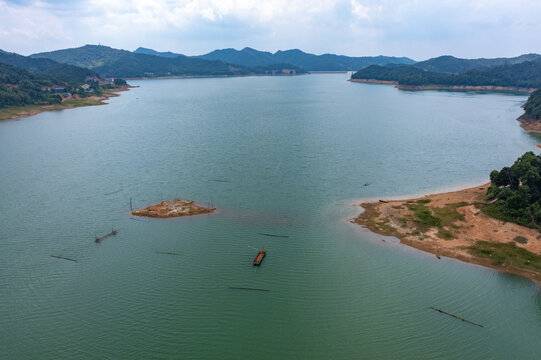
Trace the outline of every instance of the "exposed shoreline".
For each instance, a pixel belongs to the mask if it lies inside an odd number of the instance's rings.
[[[541,236],[538,230],[495,219],[484,214],[480,209],[485,200],[488,184],[456,191],[434,194],[402,200],[364,201],[359,205],[365,208],[363,212],[351,221],[377,234],[396,237],[405,245],[439,256],[443,256],[528,278],[541,285],[541,270],[524,263],[513,263],[513,258],[497,264],[488,252],[483,253],[482,244],[488,243],[510,247],[511,251],[519,247],[537,255],[541,253]],[[441,226],[420,226],[419,220],[415,215],[415,211],[421,211],[425,208],[443,220]]]
[[[129,80],[153,80],[176,79],[187,79],[210,78],[228,78],[251,77],[259,77],[263,76],[274,77],[292,77],[306,75],[311,75],[307,72],[305,73],[298,73],[294,75],[280,74],[271,75],[269,74],[250,74],[228,75],[172,75],[166,76],[144,77],[128,77],[122,79]]]
[[[403,90],[436,90],[459,91],[489,91],[514,92],[531,93],[538,89],[535,88],[510,87],[500,86],[471,86],[455,85],[451,86],[431,85],[416,86],[412,85],[397,85],[396,88]]]
[[[491,91],[514,92],[533,93],[537,88],[510,87],[500,86],[477,86],[455,85],[402,85],[395,81],[389,81],[373,79],[349,79],[350,82],[369,83],[380,84],[395,85],[396,89],[417,91],[428,90],[436,90],[459,91]]]
[[[351,82],[366,83],[380,84],[393,85],[398,85],[398,82],[396,81],[390,81],[371,79],[353,79],[351,78],[347,80]]]
[[[533,117],[525,113],[518,118],[517,119],[521,124],[520,126],[525,130],[530,133],[541,134],[541,120],[533,118]]]
[[[0,109],[0,121],[6,121],[36,115],[43,112],[71,109],[80,107],[102,105],[107,105],[105,101],[112,97],[116,97],[120,96],[119,92],[128,91],[132,86],[125,86],[115,89],[108,89],[104,91],[102,96],[91,96],[84,98],[65,100],[61,104],[41,105],[29,105],[12,107],[8,107]]]

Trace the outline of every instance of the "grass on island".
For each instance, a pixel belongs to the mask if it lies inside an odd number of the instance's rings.
[[[530,218],[521,218],[508,216],[505,212],[505,210],[499,202],[496,202],[491,204],[486,204],[480,207],[483,212],[490,217],[506,222],[510,222],[530,228],[541,230],[539,226],[531,221]]]
[[[455,222],[464,220],[464,215],[458,213],[457,208],[468,205],[468,203],[463,202],[448,204],[443,207],[439,208],[438,207],[430,208],[424,205],[432,201],[429,199],[422,199],[415,202],[409,202],[407,205],[409,210],[413,212],[413,217],[409,217],[417,229],[411,234],[418,235],[431,229],[432,228],[438,228],[438,237],[448,240],[452,239],[456,237],[450,229],[457,229],[458,227]]]
[[[515,242],[503,243],[498,243],[483,241],[477,241],[475,245],[469,247],[470,252],[474,255],[492,260],[492,264],[498,266],[513,266],[537,271],[541,270],[541,256],[534,254],[527,250],[516,246]]]

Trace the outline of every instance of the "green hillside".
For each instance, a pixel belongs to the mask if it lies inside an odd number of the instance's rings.
[[[32,55],[33,58],[47,58],[60,62],[88,68],[93,70],[104,77],[123,77],[170,76],[209,75],[235,75],[248,74],[250,70],[243,67],[231,65],[221,61],[210,61],[182,56],[171,58],[131,52],[98,45],[87,45],[77,48],[60,50]]]
[[[10,53],[0,50],[0,63],[11,65],[28,71],[37,74],[44,74],[55,78],[57,82],[62,82],[63,85],[76,86],[83,84],[87,76],[98,76],[94,71],[80,67],[57,62],[50,59],[40,59],[24,56],[14,53]]]
[[[18,106],[32,104],[52,104],[61,102],[61,96],[42,91],[43,86],[64,85],[61,81],[50,76],[33,74],[25,70],[8,64],[0,63],[0,108],[8,106]]]
[[[429,85],[452,86],[491,86],[514,87],[537,88],[541,88],[541,61],[529,61],[511,65],[507,65],[492,67],[485,67],[472,69],[460,74],[454,74],[426,71],[419,69],[414,66],[385,67],[379,66],[373,66],[363,69],[352,75],[352,79],[370,79],[390,81],[395,81],[402,85],[422,86]]]
[[[536,119],[541,120],[541,89],[532,93],[529,97],[524,107],[525,111],[526,114],[531,117]]]
[[[519,64],[520,63],[528,61],[537,61],[541,60],[541,55],[537,54],[525,54],[517,57],[509,58],[497,58],[489,59],[485,58],[473,59],[463,59],[450,56],[442,56],[418,62],[412,66],[422,70],[434,72],[451,73],[462,73],[477,68]]]

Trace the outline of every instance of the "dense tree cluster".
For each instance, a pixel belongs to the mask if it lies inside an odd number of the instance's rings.
[[[60,103],[61,97],[57,94],[41,91],[44,86],[60,85],[65,86],[62,82],[47,76],[32,74],[25,70],[6,64],[0,63],[0,108],[7,106],[15,106],[33,104],[45,104]]]
[[[524,107],[525,111],[527,115],[536,119],[541,120],[541,89],[539,89],[531,94],[528,99]]]
[[[60,103],[62,99],[60,92],[66,92],[83,97],[93,94],[100,95],[103,88],[108,88],[126,85],[125,79],[115,79],[114,84],[110,85],[100,86],[99,81],[90,81],[91,94],[81,87],[88,78],[99,80],[98,75],[94,71],[67,64],[61,64],[49,59],[36,59],[0,50],[0,108],[11,106],[20,106],[33,104],[40,105]],[[59,88],[58,93],[52,88],[56,86]]]
[[[536,156],[533,152],[528,152],[523,155],[510,167],[504,167],[499,171],[495,170],[491,172],[490,177],[492,183],[487,192],[488,197],[491,202],[484,207],[484,211],[491,216],[523,225],[536,228],[540,228],[541,222],[541,155]]]
[[[414,67],[427,71],[446,73],[462,73],[475,68],[490,67],[518,64],[527,61],[537,61],[541,60],[541,55],[537,54],[526,54],[511,58],[496,58],[488,59],[484,58],[474,59],[464,59],[446,55],[415,63]]]
[[[87,76],[98,76],[94,71],[76,66],[61,63],[48,59],[36,59],[26,56],[19,55],[14,53],[10,53],[0,50],[0,63],[11,65],[26,70],[31,73],[36,74],[43,74],[54,78],[57,82],[61,82],[65,85],[76,86],[83,84]]]
[[[462,73],[445,73],[422,70],[414,66],[378,66],[376,65],[363,69],[352,75],[352,79],[371,79],[391,81],[395,81],[402,85],[423,86],[429,85],[450,86],[492,86],[538,88],[541,87],[541,61],[526,61],[518,64],[475,68]]]

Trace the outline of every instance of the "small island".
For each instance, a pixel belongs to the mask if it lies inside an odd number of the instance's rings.
[[[378,234],[397,237],[404,244],[435,254],[439,258],[444,256],[497,269],[502,271],[528,277],[541,285],[541,186],[541,157],[530,152],[525,154],[510,167],[505,167],[499,172],[495,170],[490,174],[491,182],[485,185],[459,191],[425,196],[420,198],[406,200],[374,202],[359,204],[366,210],[352,221]]]
[[[167,218],[185,216],[189,216],[212,213],[217,210],[214,208],[207,208],[194,203],[194,201],[178,199],[173,200],[163,201],[161,203],[149,206],[142,209],[133,210],[130,214],[137,216],[160,218]]]

